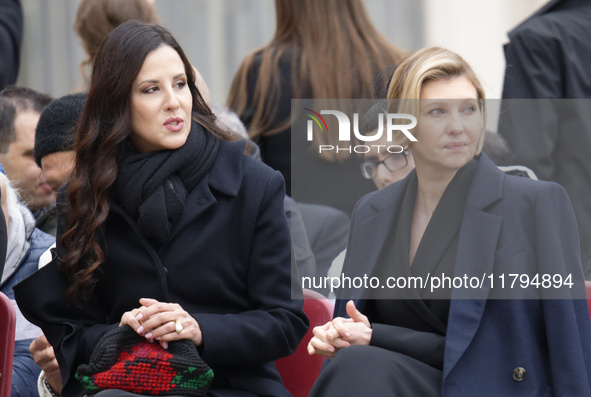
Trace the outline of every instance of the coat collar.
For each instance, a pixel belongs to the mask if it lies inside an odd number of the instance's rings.
[[[361,219],[359,224],[351,238],[358,239],[363,239],[363,243],[354,245],[360,249],[356,250],[350,245],[344,266],[349,276],[362,277],[366,274],[372,274],[382,249],[385,244],[392,225],[399,211],[406,188],[415,170],[413,170],[407,177],[396,183],[392,184],[380,191],[372,193],[367,199],[369,207],[368,211],[363,211],[358,215]],[[370,292],[364,289],[352,289],[344,292],[347,296],[342,296],[343,298],[354,299],[359,309],[363,311],[364,299],[371,299]]]
[[[483,209],[497,201],[502,197],[502,187],[505,174],[499,170],[486,154],[484,152],[480,155],[478,165],[467,200],[467,206],[479,209]],[[369,202],[374,209],[379,212],[389,209],[394,206],[399,206],[405,191],[411,178],[417,171],[413,170],[404,179],[387,187],[373,196]]]
[[[208,185],[221,193],[231,196],[236,196],[240,188],[243,174],[243,153],[245,141],[222,141],[219,150],[216,161],[209,173],[208,178]]]
[[[189,224],[209,208],[217,203],[217,199],[213,192],[215,191],[228,196],[236,196],[240,189],[242,183],[243,173],[243,156],[244,141],[221,141],[216,160],[210,171],[188,196],[185,204],[185,208],[172,230],[168,240],[169,242]]]
[[[371,268],[364,271],[371,271],[377,261],[380,250],[386,239],[392,223],[397,215],[409,182],[416,172],[414,169],[406,178],[385,188],[381,191],[377,192],[370,197],[368,202],[372,210],[364,221],[360,223],[361,235],[375,237],[372,242],[368,242],[373,248],[367,251],[370,255],[365,262],[370,264]],[[482,153],[466,200],[466,209],[463,216],[462,229],[465,227],[466,219],[470,220],[473,214],[484,210],[502,198],[503,183],[505,174],[497,168],[487,155]],[[464,237],[469,238],[469,235]]]
[[[505,174],[500,170],[496,166],[485,153],[481,153],[479,163],[467,199],[467,206],[479,210],[484,210],[502,198],[503,189],[503,185]]]

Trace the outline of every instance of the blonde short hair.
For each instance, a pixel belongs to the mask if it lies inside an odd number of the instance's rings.
[[[476,154],[480,153],[482,149],[486,117],[485,94],[481,83],[471,66],[459,55],[452,51],[438,47],[431,47],[418,50],[410,53],[404,57],[395,71],[389,83],[387,92],[388,108],[389,113],[409,113],[416,116],[418,112],[418,103],[423,85],[429,81],[465,76],[471,81],[476,90],[480,109],[483,116],[482,132],[477,147]],[[406,144],[411,144],[405,136]]]

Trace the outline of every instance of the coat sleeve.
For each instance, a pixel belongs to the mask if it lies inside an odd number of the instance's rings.
[[[25,318],[42,329],[48,340],[54,349],[60,368],[63,384],[62,396],[66,397],[82,395],[82,385],[73,377],[78,366],[89,361],[94,347],[101,336],[118,325],[100,324],[104,319],[103,311],[94,300],[89,301],[82,307],[74,306],[65,294],[67,283],[57,266],[57,262],[54,260],[14,287],[15,297]]]
[[[58,196],[58,226],[57,249],[58,255],[48,264],[14,287],[15,296],[19,306],[25,318],[42,329],[48,340],[54,349],[60,368],[63,384],[62,396],[66,397],[82,395],[82,386],[74,376],[79,365],[88,363],[96,343],[104,334],[118,326],[118,324],[105,324],[107,317],[100,303],[94,294],[82,305],[75,305],[66,294],[68,283],[58,266],[58,258],[64,255],[63,248],[60,243],[61,237],[64,232],[64,217],[59,215],[64,213],[65,206],[59,203],[65,203],[65,190],[60,190]]]
[[[433,367],[442,369],[444,357],[445,336],[427,332],[422,332],[402,327],[383,324],[372,324],[372,335],[370,345],[382,348],[408,356],[413,358]]]
[[[249,310],[233,314],[192,313],[198,322],[203,333],[202,357],[210,366],[227,365],[244,365],[272,361],[290,354],[297,348],[309,325],[308,320],[302,309],[302,301],[291,299],[291,262],[290,239],[283,206],[284,189],[282,177],[278,172],[274,172],[271,178],[267,180],[266,186],[261,186],[265,193],[259,207],[248,266],[247,285]]]
[[[297,272],[300,278],[306,276],[311,277],[316,275],[316,262],[314,254],[310,245],[309,239],[299,206],[295,201],[286,195],[284,202],[285,212],[287,216],[288,224],[290,228],[293,254],[297,268]]]
[[[537,255],[540,265],[540,273],[553,274],[572,275],[573,288],[559,292],[548,289],[542,292],[547,294],[542,303],[554,393],[561,396],[591,396],[591,323],[588,305],[585,298],[584,283],[579,254],[579,239],[573,210],[567,195],[563,188],[556,184],[547,184],[548,188],[538,194],[535,207],[537,223]],[[568,294],[572,295],[572,299],[562,299]]]

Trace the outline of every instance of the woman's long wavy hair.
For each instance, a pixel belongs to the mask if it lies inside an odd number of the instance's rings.
[[[280,108],[291,104],[280,103],[281,83],[281,62],[291,61],[291,84],[294,98],[335,99],[365,99],[373,97],[376,75],[390,65],[397,64],[404,52],[387,41],[374,26],[368,16],[362,0],[276,0],[276,32],[271,42],[247,55],[238,70],[231,87],[227,105],[241,117],[249,107],[255,108],[248,134],[253,138],[263,135],[273,135],[290,127],[290,116],[276,125],[272,125]],[[338,145],[338,128],[332,128],[328,134],[314,134],[315,145],[323,144]],[[322,158],[329,161],[338,161],[347,157],[345,152],[337,156],[331,151],[325,151]],[[248,80],[256,77],[256,85],[253,98],[248,97]],[[260,65],[256,76],[251,76],[256,64]]]
[[[131,20],[114,29],[97,53],[92,72],[90,90],[77,130],[75,148],[75,166],[67,190],[67,230],[61,240],[66,253],[59,265],[69,281],[68,294],[78,302],[88,297],[98,279],[97,271],[105,256],[101,244],[101,227],[109,213],[108,193],[117,177],[117,156],[131,132],[130,113],[130,102],[133,84],[148,54],[164,45],[172,47],[179,55],[184,65],[188,86],[192,95],[192,118],[220,139],[236,140],[232,134],[222,130],[217,126],[215,116],[203,99],[196,86],[193,69],[180,46],[168,30],[160,26]]]

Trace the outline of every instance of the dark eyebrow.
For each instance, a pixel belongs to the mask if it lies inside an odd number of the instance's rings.
[[[136,88],[145,83],[158,84],[159,82],[159,80],[144,80],[137,84]],[[181,73],[173,77],[173,80],[175,80],[182,77],[186,77],[186,75],[185,73]]]
[[[147,83],[156,84],[160,82],[157,80],[145,80],[143,81],[142,81],[136,85],[136,89],[137,88],[141,85],[145,83]]]

